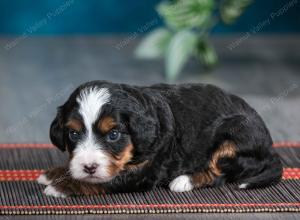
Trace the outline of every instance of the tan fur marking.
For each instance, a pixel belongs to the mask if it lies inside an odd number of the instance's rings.
[[[129,143],[125,148],[120,154],[116,156],[112,156],[111,159],[111,165],[109,168],[109,172],[112,176],[115,175],[122,170],[126,169],[125,168],[125,165],[131,160],[133,156],[132,153],[133,148],[133,144]]]
[[[96,195],[105,193],[105,189],[99,184],[86,183],[73,179],[70,175],[67,167],[58,167],[60,168],[56,168],[46,171],[45,173],[46,177],[52,181],[52,185],[58,190],[62,192],[67,195]]]
[[[104,134],[108,132],[116,126],[116,122],[115,121],[112,117],[108,116],[109,117],[105,117],[101,119],[98,125],[98,127],[101,132],[102,133]]]
[[[81,131],[83,126],[81,122],[79,120],[75,119],[70,119],[66,124],[67,127],[74,130],[79,132],[80,131]]]
[[[133,146],[134,145],[130,144],[126,146],[123,152],[119,155],[117,157],[118,160],[116,162],[119,167],[123,169],[125,164],[129,162],[131,159],[133,155],[132,154]]]
[[[224,158],[231,158],[235,157],[236,153],[236,146],[233,142],[227,141],[225,141],[213,154],[210,161],[209,166],[207,170],[197,174],[192,175],[192,181],[195,187],[200,187],[212,185],[216,177],[221,175],[222,171],[221,170],[218,166],[218,163],[219,159]]]
[[[79,194],[88,195],[93,195],[104,194],[105,192],[104,188],[101,185],[97,184],[82,183],[78,186],[80,186],[80,190],[78,191],[82,192]]]
[[[136,164],[127,164],[125,167],[126,170],[129,170],[134,171],[140,169],[149,163],[149,161],[147,160],[140,163]]]

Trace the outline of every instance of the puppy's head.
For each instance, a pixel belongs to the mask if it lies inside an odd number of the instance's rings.
[[[69,170],[73,178],[83,181],[95,183],[101,183],[110,181],[122,171],[126,169],[126,166],[132,163],[144,162],[147,158],[147,154],[156,137],[156,125],[155,121],[146,111],[137,98],[133,96],[127,91],[111,84],[107,83],[106,84],[94,82],[83,85],[76,89],[64,105],[59,107],[56,117],[52,123],[50,129],[50,137],[53,144],[63,151],[67,150],[70,154]]]

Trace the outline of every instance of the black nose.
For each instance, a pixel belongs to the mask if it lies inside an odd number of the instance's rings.
[[[83,168],[84,172],[85,172],[89,174],[94,174],[95,173],[97,168],[99,165],[95,163],[91,164],[84,165],[84,170]]]

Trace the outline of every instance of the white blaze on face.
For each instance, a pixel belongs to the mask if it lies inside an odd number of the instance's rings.
[[[93,133],[92,128],[98,118],[102,108],[105,104],[109,102],[110,96],[109,92],[107,88],[103,88],[89,87],[82,90],[76,100],[79,105],[79,112],[82,116],[84,125],[86,129],[85,135],[82,139],[77,145],[73,153],[73,157],[70,163],[70,167],[71,175],[76,179],[82,179],[87,178],[86,181],[98,181],[100,182],[108,180],[110,177],[108,171],[108,167],[110,162],[109,158],[105,152],[99,144],[100,143],[96,143],[96,139]],[[92,176],[100,179],[88,179],[89,175],[84,171],[84,166],[87,165],[87,166],[92,164],[97,164],[99,165],[95,172]]]

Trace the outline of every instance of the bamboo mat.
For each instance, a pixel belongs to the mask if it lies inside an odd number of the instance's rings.
[[[278,185],[269,187],[263,189],[247,190],[237,190],[235,184],[229,184],[225,186],[217,188],[209,188],[197,189],[190,192],[182,193],[173,193],[167,189],[159,188],[152,191],[140,193],[127,193],[107,195],[70,197],[65,199],[50,197],[43,195],[44,186],[39,185],[35,181],[38,176],[46,169],[56,166],[62,165],[67,158],[67,155],[62,153],[50,144],[0,144],[0,214],[4,215],[31,214],[115,214],[124,213],[128,214],[133,213],[197,213],[201,212],[220,213],[227,212],[231,213],[250,212],[300,212],[300,143],[294,142],[281,142],[274,144],[274,147],[281,156],[282,161],[285,167],[283,179]]]

